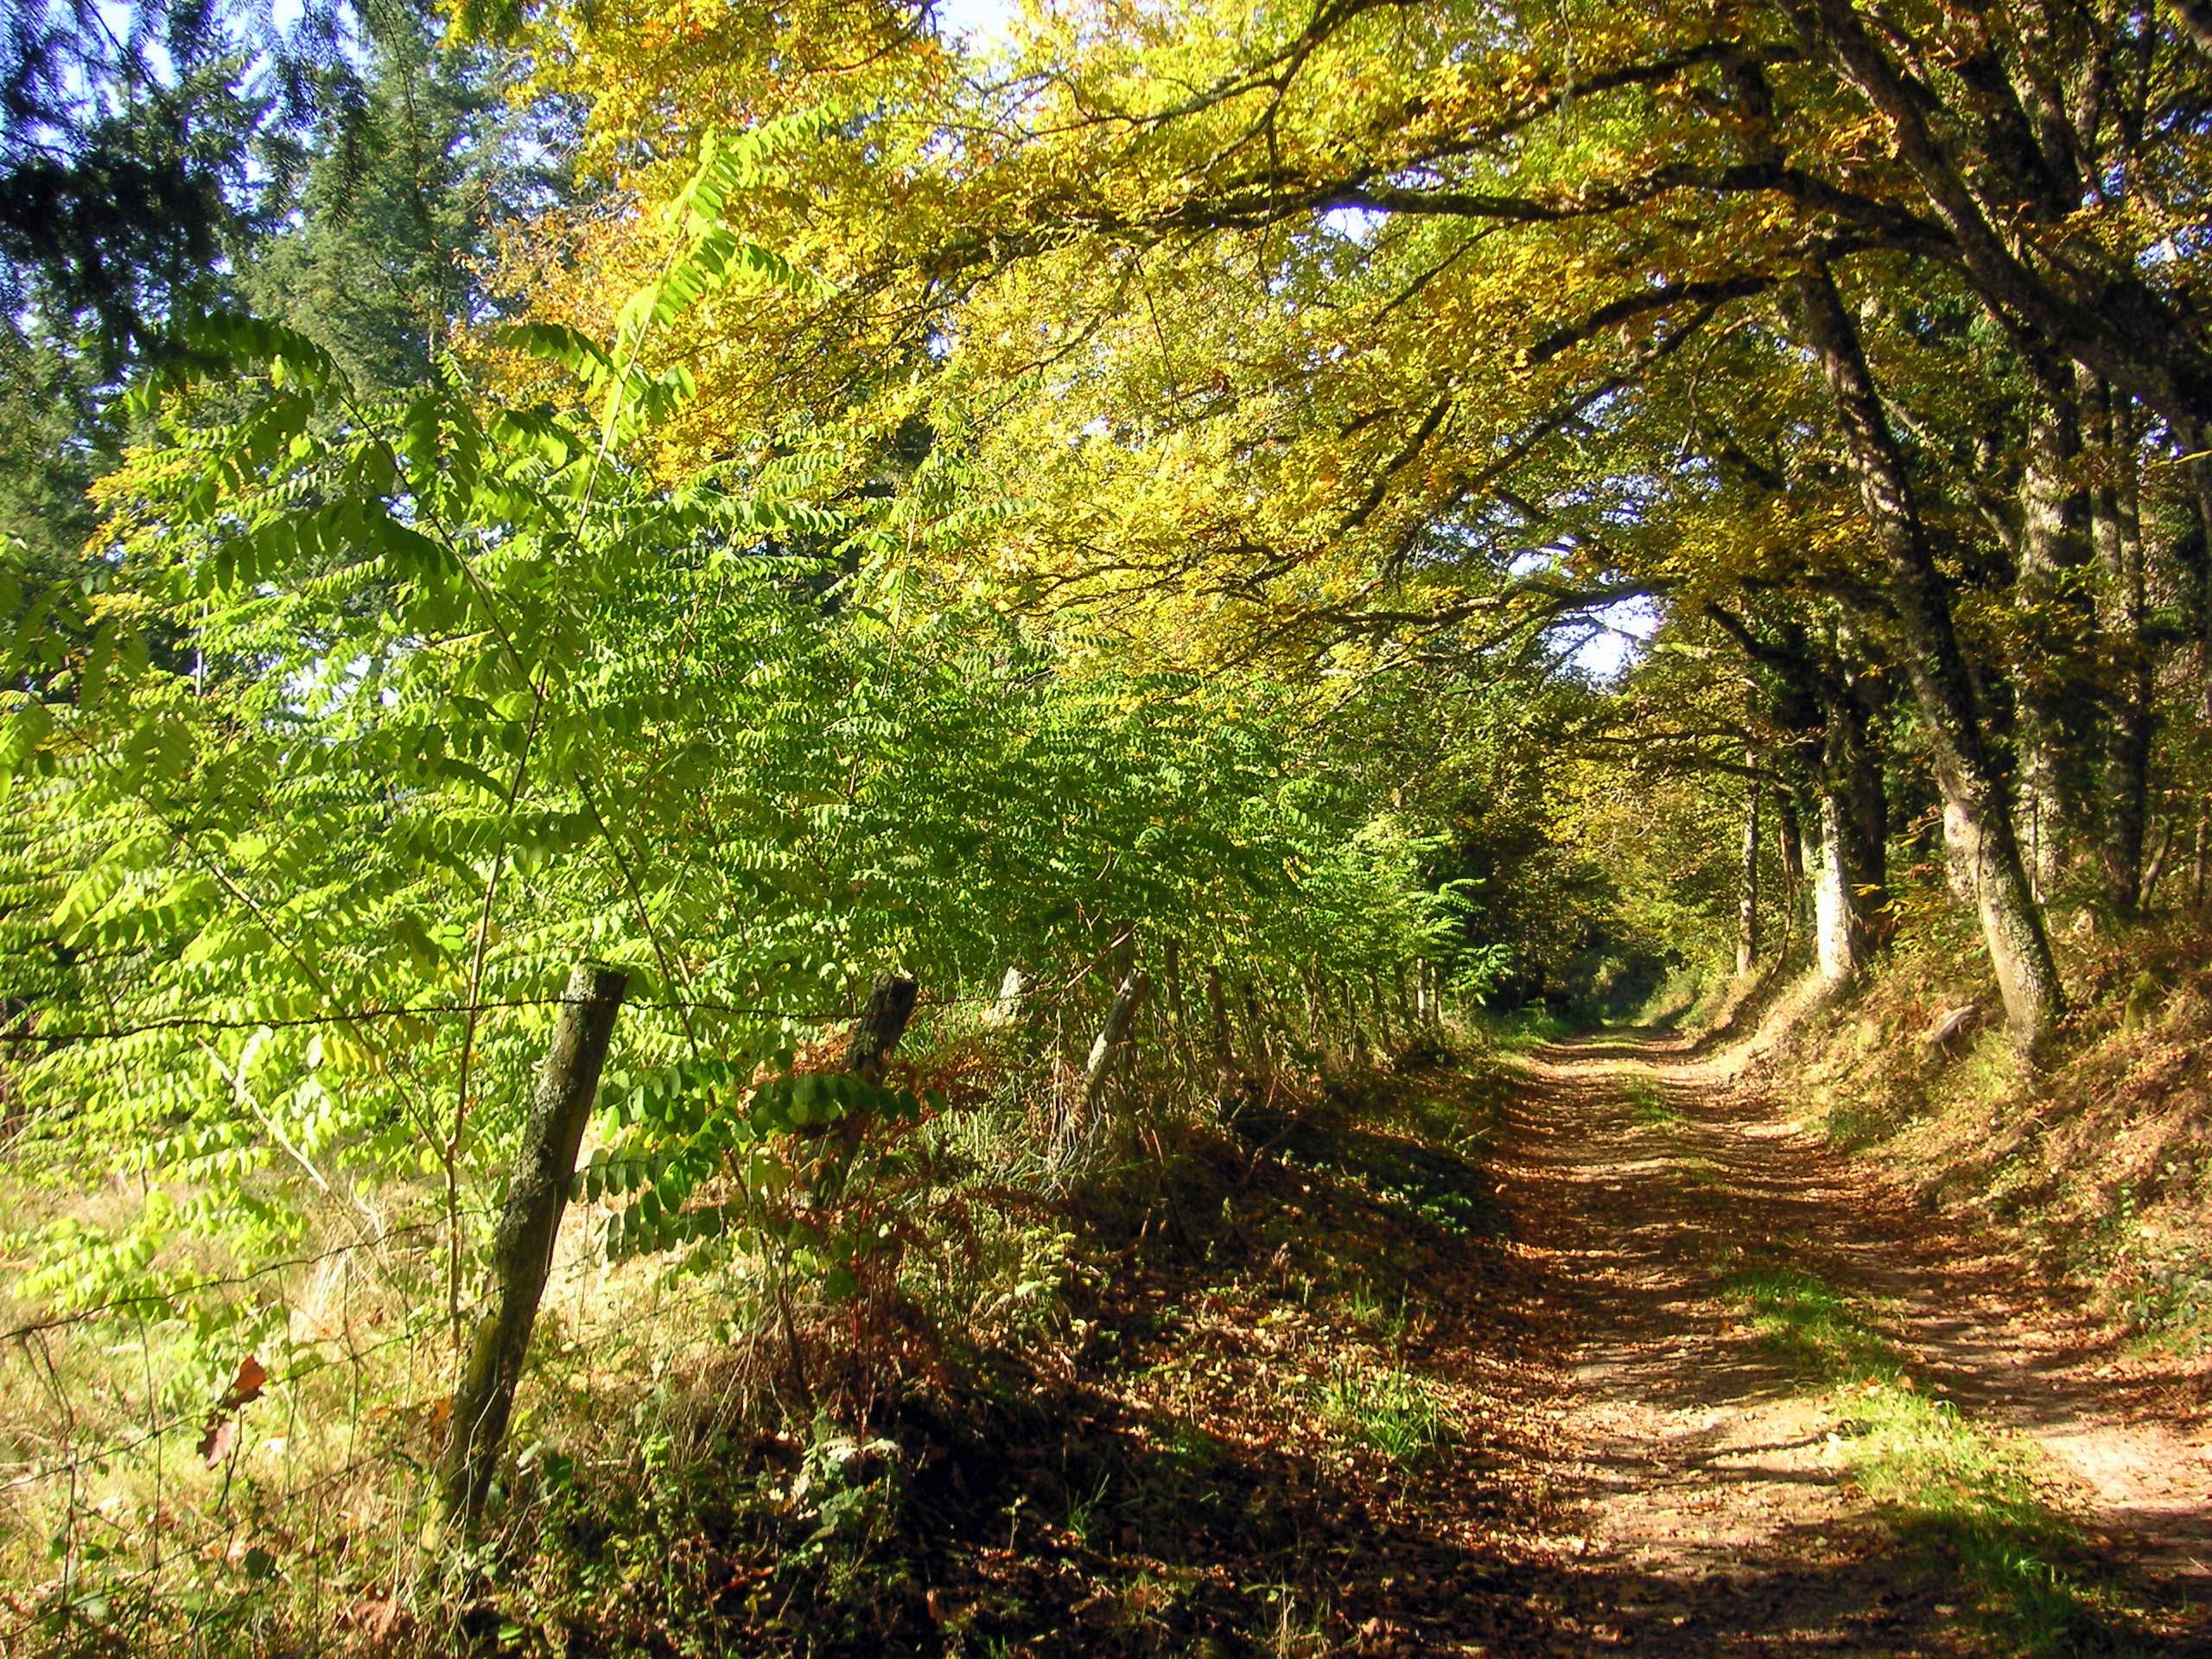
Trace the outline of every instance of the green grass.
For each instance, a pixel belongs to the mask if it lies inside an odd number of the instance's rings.
[[[1411,1322],[1407,1295],[1402,1290],[1394,1297],[1387,1297],[1367,1279],[1357,1280],[1344,1296],[1344,1309],[1351,1319],[1377,1336],[1394,1342],[1402,1338]]]
[[[1673,1127],[1688,1122],[1686,1115],[1669,1101],[1657,1078],[1643,1075],[1632,1075],[1622,1084],[1622,1092],[1638,1122],[1659,1127]]]
[[[1429,1455],[1450,1438],[1451,1416],[1428,1388],[1404,1371],[1340,1363],[1321,1389],[1321,1408],[1325,1419],[1348,1440],[1376,1449],[1396,1464],[1411,1465]]]
[[[1858,1305],[1808,1272],[1764,1268],[1736,1274],[1728,1288],[1746,1304],[1753,1328],[1809,1382],[1834,1389],[1855,1478],[1904,1540],[1953,1561],[1980,1618],[2022,1655],[2057,1658],[2150,1654],[2152,1649],[2127,1628],[2130,1611],[2113,1592],[2067,1563],[2082,1556],[2085,1541],[2076,1522],[2044,1501],[2036,1482],[2039,1458],[2033,1449],[1970,1422],[1951,1402],[1930,1396],[1916,1385],[1900,1350],[1865,1319]]]
[[[1573,1023],[1541,1007],[1527,1007],[1510,1014],[1486,1017],[1482,1023],[1491,1041],[1499,1048],[1512,1052],[1522,1052],[1567,1039],[1577,1029]]]
[[[1078,1489],[1071,1494],[1066,1519],[1067,1529],[1087,1548],[1094,1547],[1103,1534],[1102,1510],[1110,1484],[1110,1476],[1101,1475],[1096,1484],[1087,1490]]]
[[[1302,1607],[1296,1586],[1286,1583],[1246,1586],[1248,1590],[1259,1592],[1273,1610],[1272,1622],[1254,1632],[1257,1649],[1273,1659],[1316,1659],[1332,1650],[1328,1637],[1328,1609],[1325,1602]]]
[[[1904,1377],[1904,1361],[1893,1344],[1866,1324],[1853,1303],[1814,1274],[1793,1268],[1753,1268],[1732,1275],[1726,1288],[1749,1305],[1753,1330],[1790,1363],[1802,1378],[1821,1386],[1870,1382],[1896,1384]]]

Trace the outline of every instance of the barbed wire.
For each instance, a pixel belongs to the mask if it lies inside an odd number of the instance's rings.
[[[16,1491],[105,1464],[182,1429],[207,1427],[209,1418],[219,1408],[211,1405],[208,1408],[176,1415],[152,1424],[131,1438],[77,1454],[63,1462],[32,1467],[24,1472],[0,1481],[0,1494]],[[328,1358],[313,1357],[281,1375],[270,1375],[265,1386],[283,1386],[343,1364],[354,1363],[391,1347],[423,1339],[423,1328],[409,1326],[367,1345],[348,1347],[342,1356]],[[467,1313],[479,1314],[487,1304],[480,1298],[467,1306]]]
[[[189,1538],[180,1537],[174,1528],[156,1528],[156,1531],[175,1547],[175,1560],[198,1559],[210,1543],[234,1534],[255,1519],[250,1512],[231,1511],[217,1522]],[[397,1453],[386,1450],[372,1452],[309,1478],[289,1494],[295,1498],[308,1497],[372,1467],[391,1462]],[[134,1587],[174,1570],[174,1560],[164,1558],[127,1573],[102,1575],[97,1582],[99,1592],[108,1594]],[[0,1652],[15,1652],[14,1643],[41,1624],[74,1611],[65,1604],[0,1630]],[[197,1632],[189,1632],[184,1637],[172,1637],[153,1651],[168,1651]]]
[[[116,1041],[168,1031],[280,1030],[359,1023],[390,1019],[459,1015],[582,1004],[584,999],[558,995],[469,1001],[455,1001],[364,1008],[307,1015],[167,1015],[135,1024],[60,1030],[0,1031],[0,1045],[30,1044],[55,1046],[80,1042]],[[806,1024],[833,1024],[857,1017],[852,1009],[799,1009],[689,998],[625,998],[623,1007],[662,1012],[709,1012]],[[1070,987],[1032,988],[1013,992],[925,996],[918,1001],[917,1008],[1051,1001],[1065,994]],[[0,993],[0,1001],[23,1001],[30,999]]]
[[[443,1219],[407,1224],[368,1240],[357,1239],[315,1254],[276,1260],[245,1272],[201,1278],[160,1290],[152,1290],[120,1297],[47,1319],[36,1319],[0,1332],[0,1344],[12,1343],[36,1334],[90,1322],[124,1308],[164,1303],[208,1290],[238,1287],[294,1268],[315,1266],[336,1257],[361,1251],[383,1249],[391,1241],[419,1233],[443,1231]]]
[[[57,1031],[0,1033],[0,1044],[29,1043],[55,1046],[75,1042],[119,1040],[162,1031],[284,1029],[359,1023],[390,1019],[473,1014],[495,1011],[581,1004],[582,1000],[560,995],[467,1001],[448,1001],[364,1008],[309,1015],[219,1016],[181,1015],[159,1017],[137,1024]],[[824,1023],[852,1017],[844,1011],[788,1009],[684,999],[625,999],[624,1007],[663,1011],[711,1011],[812,1023]]]
[[[0,1483],[0,1494],[22,1491],[118,1458],[204,1419],[196,1415],[180,1415],[127,1440],[88,1452]],[[362,1361],[387,1349],[423,1339],[423,1330],[411,1327],[366,1345],[348,1347],[344,1354],[324,1358],[316,1357],[270,1380],[271,1387],[297,1382],[322,1370]],[[286,1494],[293,1501],[369,1469],[398,1461],[420,1472],[406,1452],[387,1446],[312,1476]],[[255,1517],[235,1512],[190,1539],[179,1536],[178,1529],[156,1522],[154,1530],[171,1541],[179,1559],[190,1559],[215,1540],[230,1535]],[[699,1306],[727,1300],[727,1288],[717,1285],[706,1285],[682,1296],[657,1295],[642,1316],[647,1323],[657,1323]],[[163,1560],[129,1573],[102,1576],[98,1584],[105,1593],[135,1586],[170,1570],[172,1562]],[[10,1644],[63,1610],[56,1609],[0,1630],[0,1651],[10,1651]]]

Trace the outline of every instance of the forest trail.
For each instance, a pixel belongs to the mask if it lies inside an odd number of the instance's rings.
[[[1783,1106],[1688,1046],[1653,1038],[1610,1037],[1544,1048],[1524,1061],[1490,1162],[1516,1282],[1561,1385],[1545,1473],[1557,1579],[1536,1590],[1554,1653],[1937,1655],[1978,1651],[2212,1653],[2212,1459],[2196,1391],[2028,1292],[2017,1263],[1978,1248],[1790,1121]]]

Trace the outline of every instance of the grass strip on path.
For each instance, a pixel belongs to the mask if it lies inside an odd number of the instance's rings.
[[[2010,1436],[1975,1425],[1953,1405],[1917,1386],[1898,1347],[1867,1321],[1854,1301],[1801,1268],[1761,1268],[1734,1274],[1725,1288],[1746,1306],[1752,1329],[1808,1379],[1831,1389],[1845,1430],[1853,1475],[1904,1541],[1953,1560],[1988,1631],[2023,1655],[2066,1656],[2149,1655],[2154,1649],[2130,1628],[2135,1612],[2113,1588],[2086,1570],[2087,1541],[2078,1523],[2042,1496],[2039,1453]]]

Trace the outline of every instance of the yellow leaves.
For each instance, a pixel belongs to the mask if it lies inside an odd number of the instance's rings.
[[[1803,214],[1778,194],[1718,200],[1693,189],[1563,222],[1305,211],[1338,181],[1558,205],[1601,201],[1615,186],[1673,162],[1734,160],[1741,128],[1714,114],[1717,73],[1702,67],[1564,95],[1617,69],[1703,48],[1713,17],[1568,3],[1504,18],[1477,7],[1382,8],[1306,39],[1313,16],[1230,1],[1038,6],[1008,33],[987,75],[964,70],[925,35],[894,39],[890,11],[801,0],[773,16],[683,0],[621,0],[546,59],[548,83],[591,97],[594,133],[621,155],[638,213],[558,228],[577,256],[528,269],[537,317],[607,334],[625,290],[646,286],[668,230],[691,239],[694,277],[636,302],[627,321],[677,336],[647,353],[651,372],[681,366],[697,397],[660,430],[652,463],[671,476],[728,457],[733,432],[781,432],[809,421],[876,435],[924,423],[973,468],[985,499],[1020,497],[1026,510],[945,525],[906,558],[932,576],[1084,612],[1181,652],[1235,649],[1194,635],[1280,632],[1287,617],[1382,603],[1418,610],[1431,596],[1408,591],[1408,550],[1433,543],[1433,590],[1496,582],[1517,553],[1516,521],[1559,511],[1540,532],[1697,582],[1756,557],[1784,566],[1854,556],[1828,524],[1669,499],[1661,438],[1640,429],[1625,440],[1645,478],[1608,474],[1611,434],[1642,419],[1642,377],[1688,308],[1637,310],[1532,363],[1530,347],[1653,287],[1738,273],[1798,245]],[[1855,111],[1828,137],[1847,147],[1881,137]],[[1613,381],[1637,388],[1592,416],[1583,402]],[[957,441],[938,424],[949,409],[968,411]],[[687,187],[669,157],[703,155]]]

